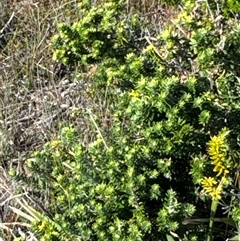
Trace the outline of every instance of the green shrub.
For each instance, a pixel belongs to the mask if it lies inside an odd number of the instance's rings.
[[[49,188],[52,198],[53,221],[61,227],[61,232],[53,237],[49,236],[49,229],[36,228],[42,236],[42,240],[66,240],[67,236],[74,240],[165,240],[170,232],[176,232],[185,240],[206,240],[202,227],[183,226],[182,221],[193,214],[196,206],[199,214],[203,211],[201,203],[195,202],[195,191],[203,175],[213,171],[204,166],[200,169],[200,161],[193,161],[191,171],[191,161],[207,154],[206,143],[224,127],[230,130],[229,138],[230,146],[233,151],[238,148],[239,132],[239,67],[240,27],[235,19],[220,13],[225,11],[224,5],[217,1],[184,1],[183,11],[155,40],[147,36],[139,41],[141,25],[136,16],[125,16],[124,0],[118,4],[114,1],[107,1],[103,7],[89,9],[82,4],[83,18],[72,26],[60,24],[59,35],[54,38],[54,58],[66,64],[81,64],[85,70],[90,64],[95,64],[99,67],[92,78],[90,94],[94,97],[99,94],[111,99],[112,126],[110,131],[101,133],[99,128],[94,142],[85,145],[72,127],[63,129],[60,139],[48,143],[42,151],[36,152],[32,163],[32,171],[39,174],[39,180],[49,180]],[[190,236],[186,237],[186,228]]]

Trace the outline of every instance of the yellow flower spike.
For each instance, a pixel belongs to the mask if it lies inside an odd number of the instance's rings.
[[[208,191],[213,189],[211,188],[217,183],[215,179],[212,177],[204,177],[201,183],[205,191],[206,189],[206,192],[210,192]]]
[[[223,136],[213,136],[209,142],[208,144],[209,146],[209,155],[211,156],[215,156],[213,155],[219,154],[220,150],[221,149],[225,147],[224,138]]]
[[[222,161],[222,160],[218,158],[215,158],[214,161],[210,162],[213,164],[211,165],[216,165],[223,162]],[[211,158],[213,158],[212,156]]]
[[[225,167],[226,166],[222,165],[222,163],[218,163],[214,168],[213,170],[214,172],[218,172],[217,177],[221,175],[223,172],[224,174]]]
[[[204,189],[205,193],[209,194],[212,193],[212,192],[214,188],[212,187],[205,187]]]
[[[223,175],[220,182],[216,187],[217,181],[212,177],[204,177],[201,183],[203,187],[203,188],[207,194],[211,196],[212,200],[214,200],[216,201],[221,199],[221,195],[223,190],[223,186],[228,182],[226,177],[225,176],[225,171],[224,173],[224,177]]]
[[[211,192],[209,194],[212,198],[214,200],[220,200],[221,198],[222,188],[218,186],[217,188],[213,188]]]
[[[225,138],[228,133],[222,133],[217,136],[213,136],[209,142],[208,143],[208,152],[211,159],[211,163],[215,166],[213,170],[215,172],[217,172],[217,177],[223,175],[225,175],[227,168],[225,164],[226,162],[226,149]]]
[[[217,181],[212,177],[204,177],[201,183],[206,193],[210,195],[213,200],[219,200],[221,199],[222,187],[223,182],[222,184],[220,183],[216,188]],[[223,179],[222,177],[222,181],[224,181]]]
[[[212,203],[218,203],[218,199],[220,201],[223,190],[223,189],[228,183],[227,175],[229,172],[228,167],[229,169],[229,160],[227,157],[227,153],[228,147],[225,141],[226,136],[230,133],[226,130],[222,130],[220,134],[216,136],[211,137],[211,140],[207,143],[208,147],[208,153],[210,157],[211,163],[213,166],[213,171],[217,173],[215,177],[204,177],[201,182],[201,184],[205,192],[211,197],[213,201]]]

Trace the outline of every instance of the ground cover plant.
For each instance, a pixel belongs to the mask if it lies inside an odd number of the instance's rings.
[[[70,116],[83,116],[89,128],[86,134],[86,125],[77,125],[76,119],[72,123],[62,124],[58,134],[42,147],[37,149],[27,161],[28,175],[15,174],[15,168],[9,169],[16,181],[26,183],[29,190],[24,202],[20,200],[21,211],[13,210],[25,220],[31,221],[31,230],[37,239],[44,240],[224,240],[238,240],[239,222],[239,188],[238,184],[239,168],[239,90],[239,24],[235,1],[183,1],[176,7],[160,30],[151,24],[152,19],[141,18],[150,4],[140,8],[125,1],[98,1],[100,2],[82,1],[79,5],[79,19],[70,24],[65,22],[58,24],[59,33],[52,38],[53,59],[75,71],[72,80],[75,88],[85,83],[84,98],[93,100],[83,107],[75,104]],[[40,200],[47,205],[41,206],[32,200]]]

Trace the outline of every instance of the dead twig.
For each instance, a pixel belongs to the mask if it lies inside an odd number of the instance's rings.
[[[0,31],[0,38],[2,38],[4,34],[4,32],[9,26],[15,14],[15,12],[13,12],[8,21]]]

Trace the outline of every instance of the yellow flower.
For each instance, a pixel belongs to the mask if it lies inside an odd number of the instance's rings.
[[[220,200],[221,198],[221,194],[223,189],[223,185],[227,183],[227,180],[225,176],[223,176],[218,186],[216,186],[217,182],[213,177],[204,177],[202,181],[201,182],[203,188],[205,192],[209,195],[210,195],[213,200]]]
[[[209,150],[208,148],[209,154],[210,156],[214,157],[216,157],[212,159],[215,159],[217,157],[219,157],[220,152],[223,151],[220,149],[223,149],[225,147],[224,138],[223,136],[213,136],[209,142],[208,141]]]
[[[221,199],[221,195],[224,187],[225,186],[227,185],[228,181],[226,177],[229,172],[228,168],[228,164],[227,153],[228,147],[226,143],[225,142],[225,138],[229,132],[224,131],[226,132],[223,132],[217,136],[213,136],[209,142],[207,143],[208,147],[208,152],[213,166],[213,171],[218,173],[217,174],[215,178],[211,177],[204,177],[201,181],[202,186],[205,192],[209,195],[210,195],[213,200],[219,200]]]
[[[222,187],[220,186],[213,188],[211,192],[209,192],[209,194],[212,198],[214,200],[220,200],[221,199]]]
[[[225,166],[226,160],[226,155],[225,153],[226,149],[225,140],[225,136],[223,135],[219,135],[217,136],[213,136],[209,142],[208,143],[208,152],[212,161],[212,164],[215,166],[213,170],[218,173],[217,176],[219,176],[227,172],[227,167]]]
[[[129,95],[134,99],[137,99],[139,96],[139,94],[135,91],[133,89]]]
[[[202,185],[204,189],[207,193],[212,192],[210,191],[214,188],[212,187],[217,184],[217,181],[212,177],[204,177],[202,181],[201,182]]]
[[[227,178],[224,176],[223,176],[220,182],[216,188],[212,188],[214,189],[208,194],[212,197],[213,200],[220,200],[221,198],[221,194],[223,189],[223,185],[227,183]]]
[[[221,164],[223,163],[219,162],[220,163],[216,164],[213,170],[214,172],[218,172],[217,176],[219,176],[223,173],[225,173],[226,169],[225,171],[225,166]]]
[[[205,191],[208,195],[210,195],[213,200],[217,200],[221,199],[222,187],[222,185],[218,185],[216,188],[217,181],[212,177],[204,177],[204,178],[201,183]]]

